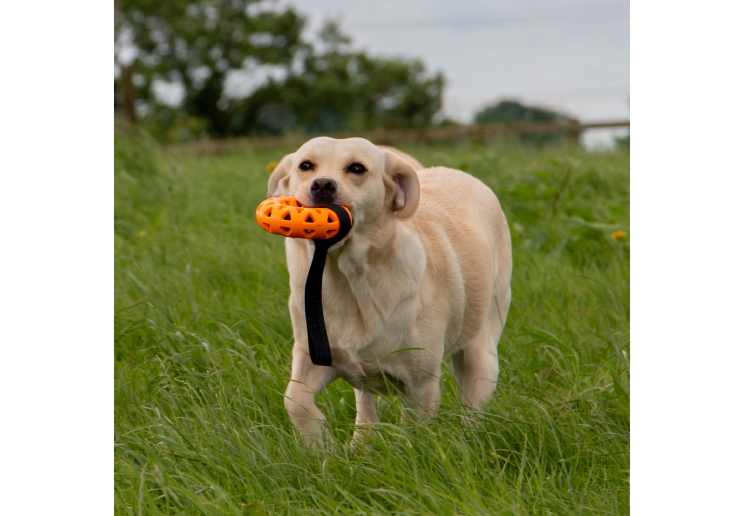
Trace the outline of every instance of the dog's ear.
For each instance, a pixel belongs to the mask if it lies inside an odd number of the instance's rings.
[[[269,179],[268,186],[268,197],[286,196],[289,195],[289,185],[290,173],[294,154],[289,154],[284,157],[274,169]]]
[[[398,218],[407,218],[414,214],[419,205],[420,193],[420,187],[418,177],[416,172],[410,163],[388,150],[384,150],[385,162],[385,174],[396,184],[396,191],[392,201],[392,208]]]
[[[382,145],[378,145],[378,148],[391,152],[395,154],[403,159],[412,165],[415,170],[421,170],[425,168],[418,160],[408,154],[397,149],[396,148]]]

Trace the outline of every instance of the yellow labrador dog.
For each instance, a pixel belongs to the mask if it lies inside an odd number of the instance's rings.
[[[415,159],[395,149],[378,147],[363,138],[335,139],[320,136],[305,143],[295,153],[285,156],[270,176],[268,196],[294,196],[305,206],[340,204],[350,208],[354,223],[348,236],[329,250],[322,283],[322,300],[333,366],[316,366],[310,360],[304,311],[304,288],[314,249],[313,241],[286,238],[286,250],[291,290],[289,303],[294,335],[291,379],[285,394],[285,404],[291,418],[309,444],[324,439],[325,418],[314,402],[315,395],[340,376],[355,389],[357,416],[353,443],[362,437],[362,425],[378,423],[373,395],[400,392],[410,407],[425,415],[433,415],[441,401],[439,381],[442,361],[451,356],[462,402],[480,410],[494,393],[499,371],[497,347],[511,300],[510,282],[512,269],[511,244],[507,222],[495,194],[480,181],[461,171],[439,167],[424,169]]]

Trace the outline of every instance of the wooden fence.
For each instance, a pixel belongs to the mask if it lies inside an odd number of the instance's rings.
[[[429,127],[417,129],[384,129],[355,132],[339,132],[318,134],[288,133],[280,136],[266,137],[236,138],[225,140],[207,140],[185,144],[177,144],[169,146],[173,151],[187,146],[191,150],[206,152],[225,152],[238,148],[248,146],[272,147],[277,146],[298,146],[313,137],[322,135],[337,138],[362,137],[380,145],[393,145],[401,143],[426,143],[448,141],[455,141],[463,139],[484,139],[494,137],[505,137],[531,134],[564,133],[571,142],[578,143],[581,133],[588,130],[597,129],[630,127],[630,120],[583,123],[578,122],[558,123],[520,123],[498,124],[475,124],[464,126]]]

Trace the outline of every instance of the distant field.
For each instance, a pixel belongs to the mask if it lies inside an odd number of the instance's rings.
[[[282,396],[290,370],[291,328],[287,307],[288,281],[282,238],[265,233],[255,224],[254,209],[266,195],[267,165],[295,149],[238,147],[225,153],[200,153],[185,147],[161,150],[145,139],[117,137],[115,167],[115,514],[124,514],[525,514],[629,514],[629,152],[591,153],[574,147],[536,148],[507,143],[472,145],[402,146],[426,165],[442,165],[466,170],[488,184],[498,196],[510,223],[514,247],[513,302],[499,347],[501,374],[495,398],[473,426],[464,426],[448,360],[444,368],[440,414],[427,422],[401,421],[401,400],[381,397],[376,404],[382,421],[373,448],[354,456],[341,446],[336,453],[313,452],[300,443],[285,411]],[[350,440],[355,413],[353,389],[339,379],[317,398],[339,445]]]

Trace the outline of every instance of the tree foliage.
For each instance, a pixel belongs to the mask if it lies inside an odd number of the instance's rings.
[[[444,79],[441,74],[428,75],[422,61],[370,57],[366,53],[350,51],[347,38],[341,37],[336,24],[327,24],[321,34],[324,50],[310,49],[304,56],[300,73],[290,75],[284,82],[270,81],[250,98],[232,103],[230,109],[235,115],[236,123],[243,124],[232,129],[237,133],[277,133],[287,130],[303,130],[309,132],[355,130],[379,128],[421,127],[430,124],[433,116],[440,110]]]
[[[524,105],[519,102],[511,100],[503,100],[495,104],[486,107],[479,111],[475,116],[475,120],[480,123],[504,123],[527,122],[562,122],[570,120],[568,116],[545,108]]]
[[[205,131],[214,136],[249,134],[273,134],[291,130],[311,132],[389,127],[414,127],[427,125],[440,109],[444,80],[441,74],[429,75],[421,61],[373,57],[351,49],[351,42],[335,23],[327,23],[320,35],[320,43],[315,47],[301,38],[305,20],[291,8],[266,11],[263,0],[178,0],[167,2],[148,0],[119,0],[117,7],[117,37],[120,43],[115,57],[124,72],[114,87],[120,105],[128,89],[122,80],[132,76],[140,110],[146,114],[146,123],[160,137],[180,137],[173,131],[190,133]],[[158,85],[169,85],[184,92],[178,105],[169,105],[154,92]],[[238,80],[254,84],[244,95],[230,94],[226,87],[231,74]],[[136,57],[131,64],[126,62],[126,45]]]
[[[240,70],[250,61],[265,64],[288,65],[300,47],[304,19],[290,8],[280,11],[261,11],[262,0],[173,0],[166,2],[151,0],[118,0],[117,13],[118,37],[126,40],[137,50],[133,66],[140,84],[136,84],[139,99],[166,122],[168,117],[159,112],[162,103],[153,94],[153,86],[156,80],[183,86],[182,111],[190,116],[205,120],[207,131],[220,136],[226,124],[227,114],[220,107],[224,106],[223,96],[226,77],[231,70]]]
[[[475,121],[479,123],[547,123],[572,124],[578,121],[565,114],[545,108],[525,105],[513,100],[503,100],[484,108],[475,114]],[[524,141],[534,143],[552,143],[559,142],[565,139],[565,132],[552,132],[540,134],[527,134],[520,137]]]

